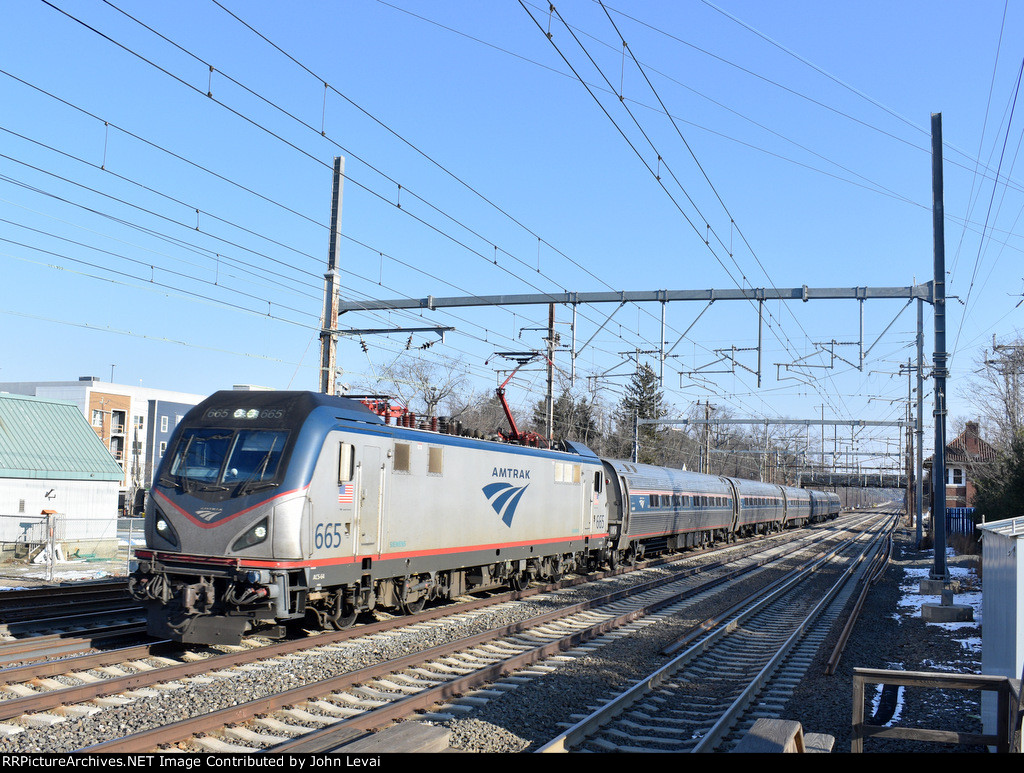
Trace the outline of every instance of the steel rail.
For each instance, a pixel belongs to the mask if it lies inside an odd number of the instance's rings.
[[[522,621],[486,631],[473,636],[370,667],[294,688],[288,691],[139,733],[87,747],[79,751],[131,753],[149,750],[161,745],[180,742],[196,734],[208,732],[212,726],[243,722],[260,714],[274,711],[499,639],[527,632],[531,629],[687,579],[698,571],[707,571],[709,567],[699,567],[668,577],[662,577]],[[717,583],[717,579],[696,587],[686,588],[642,606],[536,647],[497,663],[482,667],[467,675],[448,680],[436,686],[352,718],[340,720],[327,727],[273,747],[269,751],[310,752],[332,748],[358,734],[382,727],[394,720],[430,706],[578,645],[703,590]],[[748,571],[759,569],[763,562],[753,561]],[[789,554],[783,550],[774,560],[780,560]],[[712,568],[719,568],[726,562],[720,562]],[[323,644],[320,636],[315,644]]]
[[[790,578],[787,582],[766,594],[762,589],[750,595],[743,603],[754,603],[750,608],[717,625],[704,637],[667,663],[562,733],[539,749],[539,753],[566,752],[615,718],[671,677],[696,656],[703,653],[719,640],[731,633],[741,622],[785,595],[786,590],[796,585],[801,578]],[[809,564],[803,571],[803,577],[808,576],[827,560],[826,556]],[[832,556],[855,542],[856,538],[844,542],[828,553]]]
[[[68,662],[67,658],[46,663],[4,668],[3,663],[24,663],[29,660],[38,660],[58,654],[67,655],[73,652],[94,649],[98,643],[133,636],[147,638],[145,625],[137,623],[125,623],[90,629],[86,635],[78,635],[81,632],[49,634],[0,642],[0,685],[12,683],[11,675],[15,675],[15,679],[30,679],[40,675],[49,668]]]
[[[823,611],[827,608],[858,569],[862,566],[866,555],[879,549],[879,540],[884,540],[886,535],[876,535],[872,542],[864,547],[860,554],[850,561],[840,577],[800,623],[777,651],[737,697],[714,725],[701,739],[691,752],[698,753],[714,751],[717,746],[728,732],[730,727],[741,715],[769,681],[778,667],[795,648]]]
[[[834,674],[861,612],[871,587],[877,583],[890,561],[893,545],[892,531],[898,523],[899,515],[896,514],[893,521],[890,525],[886,537],[886,549],[878,554],[876,567],[871,571],[862,586],[853,610],[847,620],[830,657],[826,665],[824,673],[828,676]]]

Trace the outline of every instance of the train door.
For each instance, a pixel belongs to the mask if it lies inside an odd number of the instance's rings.
[[[606,528],[606,508],[602,508],[602,496],[604,488],[604,473],[602,469],[598,469],[591,474],[584,474],[586,503],[585,508],[585,525],[587,534],[602,533]]]
[[[624,479],[619,476],[615,468],[607,462],[603,462],[605,490],[606,522],[610,535],[612,548],[622,548],[625,544],[622,535],[627,531],[628,495]]]
[[[368,552],[367,548],[377,545],[379,539],[383,485],[383,467],[380,448],[373,446],[363,446],[361,458],[357,463],[359,482],[359,496],[358,507],[360,552]]]
[[[739,489],[735,482],[729,478],[722,478],[723,481],[727,483],[730,489],[732,502],[732,513],[731,524],[729,528],[729,534],[732,539],[735,539],[740,522],[741,504],[741,497]]]

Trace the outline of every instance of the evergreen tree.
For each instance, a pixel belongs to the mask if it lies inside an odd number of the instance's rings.
[[[620,428],[625,429],[631,434],[635,419],[662,419],[667,413],[664,396],[658,386],[658,379],[653,369],[646,363],[641,365],[631,379],[619,407],[618,421]],[[664,431],[656,425],[644,424],[639,427],[639,448],[638,461],[642,463],[659,464],[661,457],[659,445]]]
[[[589,444],[596,442],[599,437],[599,431],[595,417],[594,406],[584,398],[577,398],[566,388],[556,399],[553,406],[553,436],[555,440],[566,439]],[[535,431],[544,435],[546,423],[546,404],[542,399],[536,406],[533,418]]]

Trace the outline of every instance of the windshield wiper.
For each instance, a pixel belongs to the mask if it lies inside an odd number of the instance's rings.
[[[244,495],[250,491],[260,488],[280,485],[271,481],[263,481],[263,476],[265,473],[272,455],[276,446],[277,439],[275,436],[274,440],[259,464],[241,485],[239,488],[239,495]]]

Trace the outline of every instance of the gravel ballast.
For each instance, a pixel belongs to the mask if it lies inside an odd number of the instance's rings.
[[[847,753],[851,751],[852,675],[854,667],[968,674],[981,673],[980,603],[973,623],[952,625],[926,624],[920,616],[920,601],[937,603],[937,597],[919,597],[917,590],[920,579],[927,576],[933,562],[933,551],[917,549],[914,529],[902,528],[896,532],[892,562],[868,596],[835,674],[827,677],[824,670],[840,631],[833,631],[780,716],[799,721],[806,733],[821,733],[835,737],[833,753]],[[536,750],[563,729],[567,706],[585,713],[587,705],[596,706],[611,684],[643,676],[642,668],[630,662],[630,653],[638,649],[625,639],[590,657],[573,660],[546,677],[534,680],[528,690],[513,690],[467,716],[443,722],[452,732],[452,747],[469,752],[527,752]],[[981,733],[979,693],[910,690],[897,702],[897,720],[901,725]],[[984,752],[984,748],[873,739],[866,740],[865,753]],[[980,595],[980,583],[973,568],[979,557],[949,555],[947,562],[950,573],[962,582],[962,593]],[[668,637],[674,634],[672,625],[646,630],[638,635]],[[866,714],[873,715],[876,695],[868,694]]]
[[[824,667],[839,632],[834,630],[780,716],[800,721],[806,732],[833,735],[835,753],[849,752],[852,709],[852,671],[854,667],[980,674],[980,602],[974,623],[956,628],[923,623],[916,587],[933,563],[931,550],[917,550],[912,528],[897,531],[893,559],[880,582],[872,589],[835,675],[824,676]],[[638,680],[660,665],[658,659],[640,655],[674,639],[706,616],[706,610],[695,604],[678,615],[634,626],[632,632],[610,637],[591,653],[549,662],[527,675],[506,680],[505,690],[488,691],[489,700],[469,710],[431,720],[450,729],[453,751],[511,753],[535,751],[573,721],[572,714],[586,714],[607,697],[612,688]],[[93,717],[70,718],[56,726],[29,729],[15,737],[0,738],[0,751],[69,751],[85,747],[105,737],[127,734],[168,720],[242,703],[254,697],[358,668],[412,649],[425,649],[456,634],[440,621],[402,634],[380,635],[353,645],[327,649],[314,657],[290,656],[283,662],[229,678],[198,681],[137,697],[130,705],[108,708]],[[922,694],[911,692],[897,704],[899,724],[980,733],[980,708],[976,693]],[[469,616],[462,628],[481,630],[526,616],[528,604],[521,609],[508,605]],[[984,750],[868,739],[866,752],[976,752]],[[977,557],[949,557],[949,569],[961,583],[974,581],[973,591],[980,599],[980,582],[967,568]],[[597,593],[593,587],[564,595]],[[874,711],[870,694],[867,714]]]

